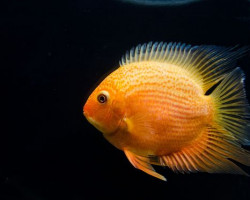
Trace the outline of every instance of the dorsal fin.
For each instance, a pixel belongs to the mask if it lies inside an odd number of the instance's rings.
[[[148,43],[140,44],[126,53],[122,58],[120,62],[120,66],[127,65],[133,63],[147,61],[152,61],[171,64],[186,70],[189,75],[200,85],[202,86],[204,93],[212,86],[223,78],[226,73],[230,72],[234,68],[236,60],[249,50],[245,48],[226,48],[215,46],[208,46],[204,45],[198,46],[194,46],[188,45],[184,43],[178,43],[150,42]]]

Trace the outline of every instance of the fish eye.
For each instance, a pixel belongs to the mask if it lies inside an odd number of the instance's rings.
[[[99,94],[101,95],[98,95],[98,101],[101,103],[105,103],[107,101],[107,97],[103,94]]]
[[[106,91],[102,91],[97,97],[98,102],[102,104],[106,102],[107,102],[109,95]]]

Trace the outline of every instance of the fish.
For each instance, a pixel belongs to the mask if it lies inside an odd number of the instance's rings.
[[[91,93],[83,107],[83,114],[90,123],[103,134],[104,138],[117,148],[123,151],[131,164],[136,168],[152,176],[165,181],[167,180],[164,176],[156,172],[153,165],[169,167],[174,172],[184,173],[197,172],[218,173],[237,174],[249,176],[236,162],[250,167],[250,152],[241,146],[249,143],[249,124],[250,111],[244,87],[245,74],[236,64],[238,59],[245,55],[248,49],[243,47],[222,47],[211,45],[198,45],[194,46],[183,43],[150,42],[138,45],[129,51],[121,58],[119,67],[109,74]]]

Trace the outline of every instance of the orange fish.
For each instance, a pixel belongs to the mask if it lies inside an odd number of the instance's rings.
[[[249,175],[238,166],[233,161],[250,166],[250,152],[242,148],[242,144],[249,143],[249,106],[246,99],[244,87],[244,74],[240,68],[235,68],[235,61],[246,52],[246,49],[224,48],[213,46],[194,46],[178,43],[150,43],[136,46],[128,52],[120,61],[120,67],[105,78],[89,97],[83,109],[84,114],[88,121],[98,129],[111,144],[123,151],[133,166],[159,179],[166,180],[165,177],[155,171],[152,165],[167,166],[176,172],[188,173],[198,171],[212,173],[225,173]]]

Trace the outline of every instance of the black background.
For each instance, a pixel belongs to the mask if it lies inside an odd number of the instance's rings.
[[[139,43],[151,41],[179,41],[192,44],[212,44],[225,46],[242,45],[250,45],[250,35],[249,2],[240,0],[230,1],[206,1],[174,7],[151,7],[128,4],[117,1],[93,0],[38,1],[3,1],[1,8],[0,44],[2,49],[1,58],[1,95],[3,103],[1,104],[2,122],[0,138],[0,200],[17,199],[68,199],[72,200],[97,199],[175,199],[250,199],[250,178],[231,175],[219,175],[200,173],[187,175],[175,174],[170,170],[156,167],[157,170],[167,177],[168,182],[160,181],[133,168],[122,152],[116,149],[105,140],[100,133],[85,120],[82,114],[82,108],[86,99],[99,80],[109,72],[117,67],[119,59],[124,52]],[[238,62],[246,74],[246,89],[249,97],[250,64],[249,55]]]

